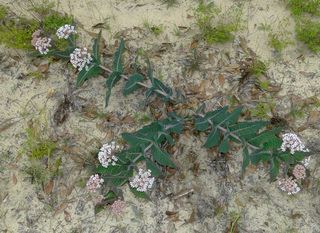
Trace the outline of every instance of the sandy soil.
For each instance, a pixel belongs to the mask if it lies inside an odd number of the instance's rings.
[[[250,168],[241,179],[241,156],[221,157],[201,147],[204,139],[185,134],[180,139],[179,154],[176,159],[180,171],[169,178],[157,181],[150,202],[138,200],[124,187],[124,197],[127,204],[125,214],[118,218],[111,214],[109,208],[95,215],[93,203],[89,194],[79,183],[89,177],[88,171],[83,168],[83,160],[102,143],[120,136],[121,132],[130,131],[140,128],[141,124],[134,119],[134,112],[150,114],[150,108],[143,105],[143,93],[138,93],[127,99],[121,94],[122,82],[114,89],[108,109],[104,109],[104,78],[100,77],[89,81],[80,89],[76,90],[73,83],[76,76],[64,63],[50,63],[47,79],[34,80],[27,75],[38,69],[41,60],[32,59],[23,52],[0,47],[0,124],[7,126],[0,129],[0,176],[0,231],[10,233],[41,232],[140,232],[153,233],[226,232],[233,221],[238,225],[236,232],[260,233],[265,232],[279,232],[320,233],[320,161],[319,157],[320,147],[320,118],[312,119],[312,128],[309,124],[310,112],[304,118],[292,121],[293,130],[306,126],[300,133],[313,153],[308,184],[297,196],[289,196],[279,191],[275,183],[268,183],[268,172],[266,167]],[[197,2],[189,0],[180,0],[178,7],[168,8],[159,1],[151,0],[123,1],[107,0],[63,0],[57,2],[56,11],[71,13],[81,23],[81,44],[89,46],[91,42],[87,32],[98,32],[91,27],[106,20],[110,28],[102,33],[112,51],[115,33],[119,33],[125,37],[128,48],[133,51],[141,47],[147,51],[158,75],[169,85],[190,90],[197,88],[209,108],[226,103],[229,95],[237,94],[249,105],[247,98],[235,89],[239,82],[239,61],[246,50],[237,42],[240,36],[246,41],[246,46],[269,64],[268,75],[273,84],[281,86],[281,92],[269,94],[276,99],[276,108],[280,116],[286,116],[293,106],[308,97],[319,96],[320,60],[318,55],[312,54],[294,39],[294,22],[282,1],[272,0],[268,1],[260,0],[243,1],[217,0],[216,3],[225,9],[234,4],[243,4],[244,27],[238,33],[234,43],[208,46],[201,41],[197,45],[200,61],[200,69],[190,74],[187,69],[192,54],[190,47],[194,37],[198,32],[192,15]],[[40,187],[31,183],[23,169],[28,161],[20,151],[26,139],[25,129],[30,119],[43,119],[49,124],[46,133],[59,141],[59,149],[56,153],[63,159],[62,175],[54,181],[53,190],[48,194]],[[269,22],[275,32],[284,24],[289,36],[295,42],[286,49],[279,58],[267,44],[267,32],[258,29],[259,24]],[[66,121],[60,126],[54,125],[53,114],[67,92],[73,97],[73,106]],[[23,15],[31,16],[27,9],[31,2],[0,0],[0,4],[5,4]],[[146,20],[156,25],[163,25],[165,31],[159,36],[155,36],[142,26]],[[93,117],[87,110],[91,107],[110,117]],[[181,37],[176,36],[173,31],[176,26],[183,28]],[[192,193],[176,198],[171,197],[192,189]],[[195,173],[192,169],[196,161],[199,165],[199,171]],[[314,116],[319,109],[313,109]],[[225,80],[218,79],[222,74]]]

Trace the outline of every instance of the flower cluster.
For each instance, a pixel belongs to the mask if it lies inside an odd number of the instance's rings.
[[[76,48],[70,55],[70,61],[72,65],[80,71],[84,68],[87,70],[88,70],[88,66],[93,60],[90,53],[89,54],[86,48]]]
[[[63,39],[68,39],[70,35],[74,33],[75,34],[78,32],[76,31],[74,26],[67,24],[65,25],[60,27],[56,32],[57,37],[60,39],[65,38]]]
[[[120,216],[123,212],[126,206],[125,202],[119,199],[120,200],[116,200],[111,206],[111,212],[115,215]]]
[[[308,168],[310,164],[311,156],[308,156],[308,157],[301,161],[303,165],[307,168]]]
[[[296,181],[296,180],[291,177],[287,178],[283,178],[278,180],[278,184],[280,189],[285,192],[286,192],[290,195],[298,193],[301,190]]]
[[[309,152],[309,151],[302,142],[296,134],[292,133],[286,133],[282,135],[283,144],[282,142],[281,149],[283,151],[287,151],[285,150],[289,149],[291,154],[293,154],[297,151],[305,152]]]
[[[110,164],[113,165],[115,165],[118,160],[118,159],[115,155],[115,153],[121,148],[113,141],[110,143],[105,144],[100,148],[100,152],[98,154],[98,158],[102,166],[107,168]]]
[[[100,178],[98,174],[94,174],[96,175],[92,175],[88,181],[86,185],[89,191],[92,192],[96,192],[97,189],[101,187],[101,183],[102,185],[104,181],[102,178]]]
[[[39,54],[47,54],[49,51],[50,46],[51,48],[51,38],[45,37],[41,37],[41,30],[37,30],[32,34],[32,38],[31,43],[35,48],[37,50],[41,53]]]
[[[139,169],[139,172],[130,183],[130,186],[137,189],[137,191],[144,192],[145,192],[149,189],[151,189],[155,178],[151,176],[151,172],[152,171],[148,170],[145,172],[144,173],[142,169]]]
[[[306,176],[306,169],[303,165],[299,164],[295,165],[295,166],[292,172],[292,173],[296,179],[304,179]]]

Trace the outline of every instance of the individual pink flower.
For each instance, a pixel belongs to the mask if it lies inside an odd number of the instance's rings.
[[[100,188],[104,181],[102,178],[100,178],[98,174],[94,174],[96,175],[92,175],[88,181],[86,185],[89,191],[92,192],[96,192],[98,188]]]
[[[115,201],[111,206],[111,212],[115,215],[120,216],[123,212],[126,206],[125,202],[122,200],[119,199]]]
[[[303,165],[299,164],[295,165],[295,166],[292,172],[292,173],[296,179],[304,179],[306,176],[306,169]]]
[[[281,190],[288,193],[290,195],[298,193],[301,189],[300,188],[296,182],[296,180],[292,178],[294,177],[291,177],[287,178],[282,178],[278,180],[278,185]]]

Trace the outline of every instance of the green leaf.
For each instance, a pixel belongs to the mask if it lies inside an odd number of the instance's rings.
[[[129,178],[133,175],[133,171],[131,170],[127,171],[123,171],[120,175],[113,178],[112,180],[112,184],[116,186],[121,186],[127,182],[128,182]]]
[[[70,54],[73,52],[68,50],[63,51],[57,50],[52,50],[50,51],[45,55],[50,56],[52,56],[58,58],[64,59],[66,60],[70,59]]]
[[[109,76],[106,81],[106,83],[107,89],[105,99],[105,107],[109,106],[108,105],[109,99],[111,95],[111,91],[112,89],[115,85],[120,79],[121,77],[121,73],[117,72],[118,71],[113,71]]]
[[[119,175],[122,171],[126,171],[127,170],[127,166],[123,165],[118,165],[119,164],[115,165],[111,165],[107,167],[108,168],[101,166],[103,165],[99,165],[96,169],[96,171],[98,174],[107,175]]]
[[[104,196],[104,197],[107,202],[111,202],[117,199],[118,198],[116,194],[114,193],[116,192],[111,191],[107,192]]]
[[[138,83],[143,81],[144,79],[144,78],[141,74],[137,73],[131,75],[124,88],[123,92],[125,96],[126,96],[132,93],[140,87]]]
[[[237,121],[240,116],[242,111],[242,107],[239,107],[237,108],[233,111],[232,112],[227,114],[227,116],[222,119],[221,118],[222,121],[219,120],[221,119],[214,118],[213,117],[213,122],[219,125],[227,125],[232,124],[236,122],[237,122]]]
[[[218,150],[220,153],[227,153],[229,150],[229,141],[228,136],[225,135],[224,138],[219,147]]]
[[[255,151],[250,155],[250,159],[252,163],[252,164],[256,165],[260,162],[265,162],[270,160],[271,158],[271,152],[262,150],[258,150],[260,151]]]
[[[169,113],[168,112],[168,117],[165,119],[159,122],[160,126],[161,124],[163,129],[164,130],[170,133],[178,133],[178,134],[182,133],[183,129],[184,120],[175,113],[173,112]]]
[[[150,159],[146,159],[146,168],[152,171],[151,172],[151,173],[153,177],[158,177],[162,175],[162,172],[161,171],[155,163],[153,163]]]
[[[87,70],[84,68],[80,71],[77,77],[76,86],[78,87],[82,86],[84,82],[91,78],[100,74],[101,72],[101,68],[97,65],[94,62]]]
[[[154,78],[152,83],[154,90],[152,91],[156,92],[157,90],[162,92],[162,93],[166,94],[165,96],[161,95],[162,94],[157,93],[159,97],[163,98],[166,101],[168,101],[172,95],[173,93],[171,88],[167,86],[159,80],[155,78]]]
[[[170,156],[167,152],[161,150],[158,145],[153,145],[152,148],[152,155],[153,159],[159,163],[160,164],[164,166],[173,167],[171,168],[176,168],[176,165],[171,161]]]
[[[220,108],[214,111],[206,113],[204,117],[200,117],[196,118],[195,126],[197,130],[202,131],[203,131],[207,130],[212,123],[212,120],[215,119],[223,119],[226,112],[228,108],[227,109],[227,105],[226,107]]]
[[[149,58],[146,58],[147,68],[147,76],[151,82],[152,84],[154,79],[153,74],[153,69],[151,64]]]
[[[135,146],[140,144],[144,144],[152,142],[153,141],[148,138],[146,138],[143,136],[138,134],[122,133],[122,138],[130,145]]]
[[[123,39],[121,39],[120,44],[114,55],[113,62],[113,72],[116,72],[122,74],[123,72],[123,68],[124,70],[122,63],[122,55],[125,47],[125,43]]]
[[[220,130],[219,131],[216,127],[215,130],[214,128],[210,134],[209,134],[207,139],[204,145],[205,148],[211,148],[218,145],[219,144],[221,135]]]
[[[244,147],[243,150],[243,154],[242,169],[243,174],[245,170],[250,163],[250,159],[249,152],[247,147]]]
[[[269,140],[273,140],[278,137],[276,135],[282,130],[279,128],[275,128],[271,130],[267,130],[263,132],[262,132],[256,136],[251,138],[248,142],[253,145],[259,147],[265,143]]]
[[[258,130],[259,130],[264,127],[269,123],[265,121],[256,121],[254,122],[240,122],[233,125],[229,126],[229,131],[238,136],[239,138],[247,140],[252,138],[252,137],[256,136]]]
[[[270,173],[270,178],[272,181],[276,179],[279,173],[280,165],[280,164],[279,160],[275,157],[274,156],[271,160]]]
[[[136,197],[145,199],[150,200],[150,198],[147,193],[138,191],[134,188],[133,189],[130,185],[130,190],[135,196]]]
[[[97,65],[100,65],[101,64],[100,55],[100,43],[102,30],[101,32],[101,29],[97,37],[97,38],[94,39],[93,48],[93,56],[96,60],[97,61]]]

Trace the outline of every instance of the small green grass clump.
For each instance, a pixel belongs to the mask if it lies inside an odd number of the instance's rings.
[[[282,52],[291,42],[291,41],[285,38],[281,37],[282,36],[275,33],[269,33],[268,38],[268,42],[269,46],[273,48],[274,50],[278,52]]]
[[[254,61],[249,69],[249,73],[256,76],[256,77],[260,77],[262,75],[266,73],[267,69],[267,65],[263,62],[260,60],[257,59],[255,60]]]
[[[73,18],[70,16],[66,15],[62,15],[56,12],[53,12],[48,15],[44,17],[43,22],[43,27],[44,31],[51,34],[55,34],[56,30],[60,27],[66,24],[72,24],[73,22]]]
[[[0,20],[3,20],[7,15],[7,11],[6,7],[5,7],[1,5],[0,6]]]
[[[143,24],[146,29],[156,36],[158,36],[163,33],[164,30],[163,25],[156,25],[152,24],[147,21],[146,20]]]
[[[288,5],[291,11],[294,16],[300,16],[303,14],[307,13],[313,15],[320,16],[320,0],[289,0],[288,3]]]
[[[196,22],[201,32],[202,37],[204,38],[206,42],[210,44],[217,43],[225,43],[231,41],[233,38],[233,32],[237,31],[240,25],[240,18],[239,9],[232,8],[227,12],[222,14],[220,9],[216,7],[212,2],[207,4],[201,1],[195,11]]]
[[[25,144],[25,149],[30,159],[37,159],[37,160],[41,159],[45,157],[50,157],[55,149],[56,149],[56,143],[49,139],[43,138],[39,131],[39,129],[35,127],[31,127],[27,129],[26,128],[27,136],[27,140]]]
[[[320,22],[314,22],[310,20],[302,20],[296,24],[296,32],[298,40],[299,40],[306,44],[308,48],[312,51],[316,53],[320,51]]]
[[[33,32],[37,30],[39,27],[39,23],[36,21],[23,18],[19,18],[19,19],[15,21],[11,20],[7,22],[3,25],[0,25],[0,43],[2,43],[8,47],[12,48],[30,50],[32,49],[31,40]]]

